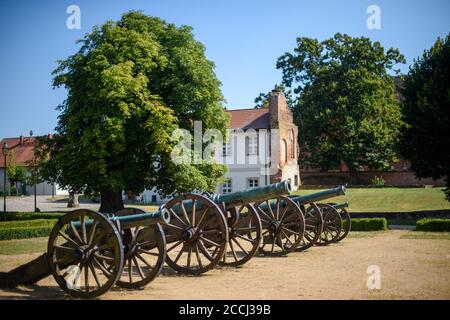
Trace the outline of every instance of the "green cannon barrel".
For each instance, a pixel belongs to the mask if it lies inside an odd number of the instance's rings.
[[[348,202],[344,202],[346,203],[335,204],[331,205],[336,209],[338,210],[342,209],[350,207],[349,206]]]
[[[109,216],[108,218],[113,222],[119,222],[121,227],[124,229],[140,226],[147,226],[154,225],[158,223],[163,224],[168,224],[170,221],[170,214],[169,210],[163,208],[155,212],[147,212],[143,213],[124,216]],[[92,220],[89,220],[85,223],[87,227],[92,224]],[[75,222],[74,225],[76,228],[80,228],[80,222]]]
[[[224,203],[227,209],[238,206],[265,200],[282,195],[288,195],[292,192],[292,188],[288,180],[283,180],[285,181],[264,186],[248,189],[241,191],[225,194],[213,195],[211,198],[215,203],[220,204]]]
[[[344,186],[343,187],[342,185],[335,188],[330,189],[314,193],[308,195],[300,196],[291,196],[290,198],[294,201],[299,204],[303,204],[315,202],[335,197],[346,194],[346,190]]]

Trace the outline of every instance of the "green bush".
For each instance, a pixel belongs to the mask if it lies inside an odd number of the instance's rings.
[[[450,231],[450,219],[436,219],[424,218],[417,221],[416,222],[416,230],[419,231]]]
[[[387,230],[387,219],[385,218],[354,218],[352,219],[351,220],[351,231],[374,231]]]
[[[33,220],[11,221],[4,221],[0,222],[0,229],[20,228],[41,227],[51,227],[56,223],[57,219],[38,219],[37,220]]]
[[[374,186],[379,187],[383,187],[385,185],[385,181],[382,176],[373,176],[375,177],[371,180],[371,184]]]
[[[29,238],[42,237],[49,236],[52,229],[52,226],[39,226],[35,227],[27,227],[5,228],[0,228],[0,240],[4,240],[21,239]]]
[[[64,215],[66,213],[46,213],[24,212],[8,212],[6,213],[0,213],[0,221],[13,221],[26,220],[47,219],[56,219]]]

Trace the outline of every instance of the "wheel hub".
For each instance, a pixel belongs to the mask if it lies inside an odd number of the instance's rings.
[[[274,233],[279,231],[281,224],[279,221],[275,220],[271,221],[271,222],[269,226],[269,228],[273,233],[274,231]]]
[[[189,227],[189,228],[184,229],[181,234],[181,238],[185,241],[191,241],[195,239],[198,233],[198,232],[197,228],[193,227]]]

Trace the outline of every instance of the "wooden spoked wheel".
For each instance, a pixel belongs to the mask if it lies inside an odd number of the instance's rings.
[[[319,241],[323,228],[323,221],[321,212],[318,206],[313,203],[308,204],[302,204],[300,207],[305,215],[305,233],[296,251],[303,251],[311,247]]]
[[[228,239],[228,229],[225,217],[218,205],[209,199],[199,194],[187,194],[173,198],[162,206],[170,211],[171,218],[170,223],[163,226],[164,232],[166,236],[167,246],[167,251],[166,262],[171,268],[180,273],[186,274],[197,275],[204,273],[213,268],[220,262],[226,250]]]
[[[259,248],[262,236],[262,227],[260,218],[254,206],[249,204],[232,209],[230,217],[227,219],[228,225],[228,233],[229,239],[227,249],[219,265],[237,267],[241,266],[250,260],[255,254]]]
[[[324,221],[323,230],[320,238],[317,244],[323,246],[332,243],[336,242],[340,235],[342,228],[342,220],[340,215],[338,211],[333,207],[327,204],[318,204],[319,208],[321,209],[323,221]]]
[[[166,256],[166,242],[164,233],[159,223],[151,226],[140,226],[121,230],[122,239],[124,247],[124,265],[123,272],[117,283],[118,286],[125,288],[139,288],[145,286],[156,278],[159,274],[164,264]],[[114,216],[122,216],[145,213],[145,211],[135,208],[126,208],[117,212]]]
[[[51,273],[58,284],[63,290],[74,297],[91,299],[102,295],[114,285],[122,273],[124,257],[123,248],[121,237],[117,229],[107,217],[100,213],[84,209],[80,209],[68,213],[60,218],[53,228],[49,237],[47,254]],[[110,252],[106,257],[102,252]],[[107,263],[108,268],[104,267]]]
[[[339,211],[342,221],[342,225],[343,225],[340,235],[337,239],[336,241],[338,242],[343,240],[347,236],[351,229],[351,217],[348,211],[344,208]]]
[[[304,235],[305,229],[305,221],[304,216],[300,208],[295,202],[288,198],[280,195],[279,197],[265,201],[256,205],[262,224],[263,233],[262,234],[263,238],[259,251],[266,255],[284,255],[294,251],[299,245]]]

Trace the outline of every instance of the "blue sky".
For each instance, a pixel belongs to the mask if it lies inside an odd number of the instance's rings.
[[[254,107],[253,100],[261,92],[266,92],[280,81],[281,73],[274,67],[277,57],[294,48],[296,36],[314,37],[322,40],[333,36],[336,32],[347,33],[353,36],[367,36],[382,43],[385,48],[396,47],[405,55],[408,63],[400,68],[405,73],[413,60],[433,44],[437,37],[443,37],[450,32],[450,2],[446,0],[413,1],[409,0],[385,1],[380,0],[312,1],[295,0],[289,1],[277,0],[193,0],[189,1],[175,0],[123,0],[85,1],[77,0],[31,1],[0,1],[0,37],[2,46],[0,53],[0,137],[27,135],[30,129],[37,135],[52,132],[57,122],[55,107],[65,99],[66,92],[62,89],[53,90],[51,86],[51,71],[56,67],[56,61],[76,52],[79,46],[74,42],[97,25],[109,19],[118,20],[121,14],[130,10],[143,10],[146,14],[156,16],[178,25],[186,24],[194,28],[195,37],[205,45],[207,57],[216,63],[216,73],[222,84],[222,90],[229,109]],[[66,29],[67,7],[73,3],[81,8],[81,30]],[[381,30],[369,30],[366,25],[368,5],[379,5],[381,12]]]

